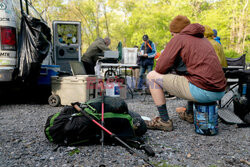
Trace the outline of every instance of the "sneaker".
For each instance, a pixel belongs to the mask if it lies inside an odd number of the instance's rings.
[[[176,108],[176,111],[181,119],[186,121],[190,123],[194,123],[194,118],[193,114],[190,114],[186,113],[186,110],[188,110],[184,107],[180,107]]]
[[[150,121],[145,121],[146,124],[148,129],[159,130],[168,131],[172,131],[173,129],[173,124],[172,120],[168,120],[167,122],[163,121],[162,120],[160,117],[157,117],[152,120]]]

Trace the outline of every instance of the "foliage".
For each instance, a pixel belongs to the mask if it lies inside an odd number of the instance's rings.
[[[77,148],[75,149],[74,149],[68,153],[70,154],[68,155],[73,156],[75,154],[79,154],[80,152],[81,151]]]
[[[231,58],[236,58],[241,56],[242,55],[238,53],[233,50],[225,50],[224,52],[226,57]]]
[[[48,0],[41,1],[33,0],[33,4],[40,12],[45,8],[47,21],[51,24],[52,20],[66,20],[81,21],[82,25],[82,49],[84,53],[87,48],[98,36],[103,37],[108,36],[112,39],[111,48],[116,49],[118,42],[121,41],[124,47],[132,47],[135,45],[140,46],[142,42],[142,37],[144,34],[148,34],[150,39],[156,44],[157,51],[160,52],[171,38],[169,30],[169,25],[172,19],[177,15],[185,15],[190,19],[192,23],[199,23],[203,25],[209,25],[212,29],[216,29],[223,45],[224,49],[229,56],[234,56],[233,51],[241,55],[244,51],[249,50],[250,45],[249,10],[249,0],[186,0],[182,1],[176,0],[100,0],[56,0],[52,1]],[[250,59],[247,54],[247,60],[250,61]]]

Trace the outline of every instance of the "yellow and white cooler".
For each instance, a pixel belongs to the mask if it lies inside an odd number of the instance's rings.
[[[71,105],[72,102],[79,102],[83,103],[89,100],[89,99],[97,97],[98,93],[98,80],[96,76],[92,75],[77,75],[73,76],[62,76],[64,77],[52,76],[51,79],[51,83],[52,95],[50,96],[48,101],[51,106],[65,105]]]

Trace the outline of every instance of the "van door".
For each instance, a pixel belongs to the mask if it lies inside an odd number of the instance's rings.
[[[17,49],[17,42],[16,21],[15,17],[16,18],[11,1],[7,0],[4,0],[0,1],[0,81],[11,81],[12,79],[12,75],[17,66],[17,57],[16,53]]]
[[[69,61],[81,61],[81,24],[80,22],[70,21],[53,21],[53,49],[54,55],[53,53],[55,63],[56,65],[60,65],[60,70],[72,74],[70,66]]]

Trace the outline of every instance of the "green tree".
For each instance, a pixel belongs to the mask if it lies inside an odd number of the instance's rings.
[[[150,38],[156,45],[158,53],[162,50],[172,37],[169,31],[169,24],[176,15],[184,15],[188,17],[192,23],[199,23],[203,25],[208,25],[212,28],[217,30],[226,53],[231,56],[242,54],[245,50],[249,50],[250,43],[249,12],[249,0],[187,0],[183,1],[175,0],[153,0],[149,1],[145,0],[68,0],[67,3],[62,0],[56,0],[52,1],[46,0],[43,1],[33,0],[33,4],[40,12],[45,11],[46,15],[46,19],[50,24],[54,19],[59,20],[64,20],[81,21],[82,25],[82,48],[83,53],[91,43],[98,37],[103,37],[108,36],[112,39],[111,48],[115,50],[119,41],[122,41],[124,47],[132,47],[136,45],[140,46],[142,42],[142,37],[144,34],[148,34]],[[247,55],[247,60],[250,61],[249,55]],[[231,54],[234,52],[238,54]]]

